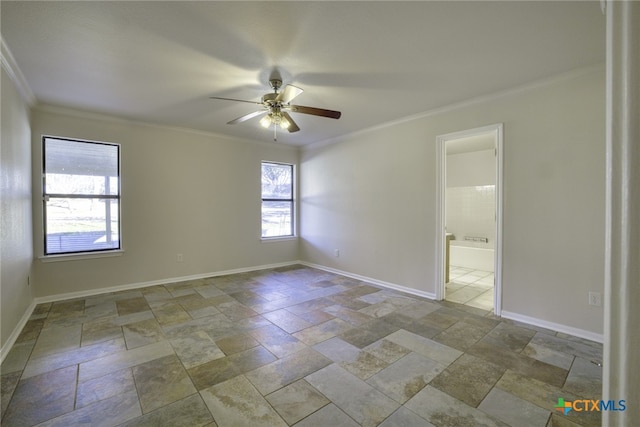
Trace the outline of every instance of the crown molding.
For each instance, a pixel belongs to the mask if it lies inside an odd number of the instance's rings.
[[[458,110],[509,97],[564,81],[574,79],[604,69],[604,62],[576,69],[550,77],[533,81],[519,86],[472,98],[467,100],[436,108],[412,115],[379,124],[374,126],[331,138],[314,142],[301,147],[302,151],[312,150],[335,144],[357,136],[365,135],[376,131],[409,122],[435,116],[453,111]]]
[[[6,71],[8,75],[24,99],[27,104],[31,107],[36,106],[37,100],[34,94],[22,72],[18,66],[10,50],[0,35],[0,42],[1,46],[0,55],[0,60],[2,68]]]
[[[288,150],[292,149],[297,150],[298,146],[283,144],[274,144],[270,142],[261,141],[237,137],[224,134],[184,127],[167,125],[131,118],[112,115],[108,113],[96,112],[88,110],[83,110],[55,104],[38,103],[34,108],[34,112],[39,112],[53,114],[57,114],[82,119],[93,120],[108,123],[132,125],[175,132],[181,132],[205,137],[256,145],[260,145],[265,147],[283,149]]]

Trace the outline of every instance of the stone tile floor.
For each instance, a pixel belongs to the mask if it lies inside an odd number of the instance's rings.
[[[2,366],[2,426],[292,426],[552,426],[600,425],[599,412],[570,412],[565,416],[554,408],[559,399],[599,399],[601,395],[601,368],[591,361],[601,361],[601,345],[575,337],[496,318],[488,311],[449,302],[438,303],[300,265],[204,279],[38,305]]]
[[[445,300],[462,304],[490,311],[493,310],[494,298],[494,272],[488,271],[476,270],[469,268],[454,266],[450,266],[449,275],[450,282],[446,284],[445,295]]]

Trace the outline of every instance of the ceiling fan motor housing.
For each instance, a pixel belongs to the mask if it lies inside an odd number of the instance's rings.
[[[276,97],[279,95],[276,93],[269,93],[262,96],[262,103],[270,106],[276,103]]]

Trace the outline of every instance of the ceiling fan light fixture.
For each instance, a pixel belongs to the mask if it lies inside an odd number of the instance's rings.
[[[261,126],[265,128],[269,128],[271,126],[272,122],[271,114],[267,114],[269,115],[264,116],[259,122]]]
[[[282,129],[287,130],[291,125],[291,124],[287,118],[282,116],[280,116],[280,120],[279,124]]]
[[[241,123],[258,116],[264,115],[259,121],[260,125],[267,130],[273,127],[274,137],[275,142],[277,139],[277,133],[278,127],[291,133],[300,132],[300,128],[296,122],[288,113],[291,112],[336,119],[340,118],[342,112],[314,107],[296,105],[292,105],[291,101],[303,92],[303,89],[289,84],[282,88],[282,80],[278,78],[272,78],[269,82],[273,92],[269,93],[263,95],[260,102],[222,97],[211,96],[210,99],[216,99],[261,105],[262,109],[244,115],[226,123],[233,124]]]

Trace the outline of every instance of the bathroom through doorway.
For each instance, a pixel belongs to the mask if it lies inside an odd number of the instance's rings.
[[[501,309],[501,235],[502,213],[502,124],[498,124],[444,135],[437,137],[438,157],[438,248],[437,298],[489,311],[499,316]]]

